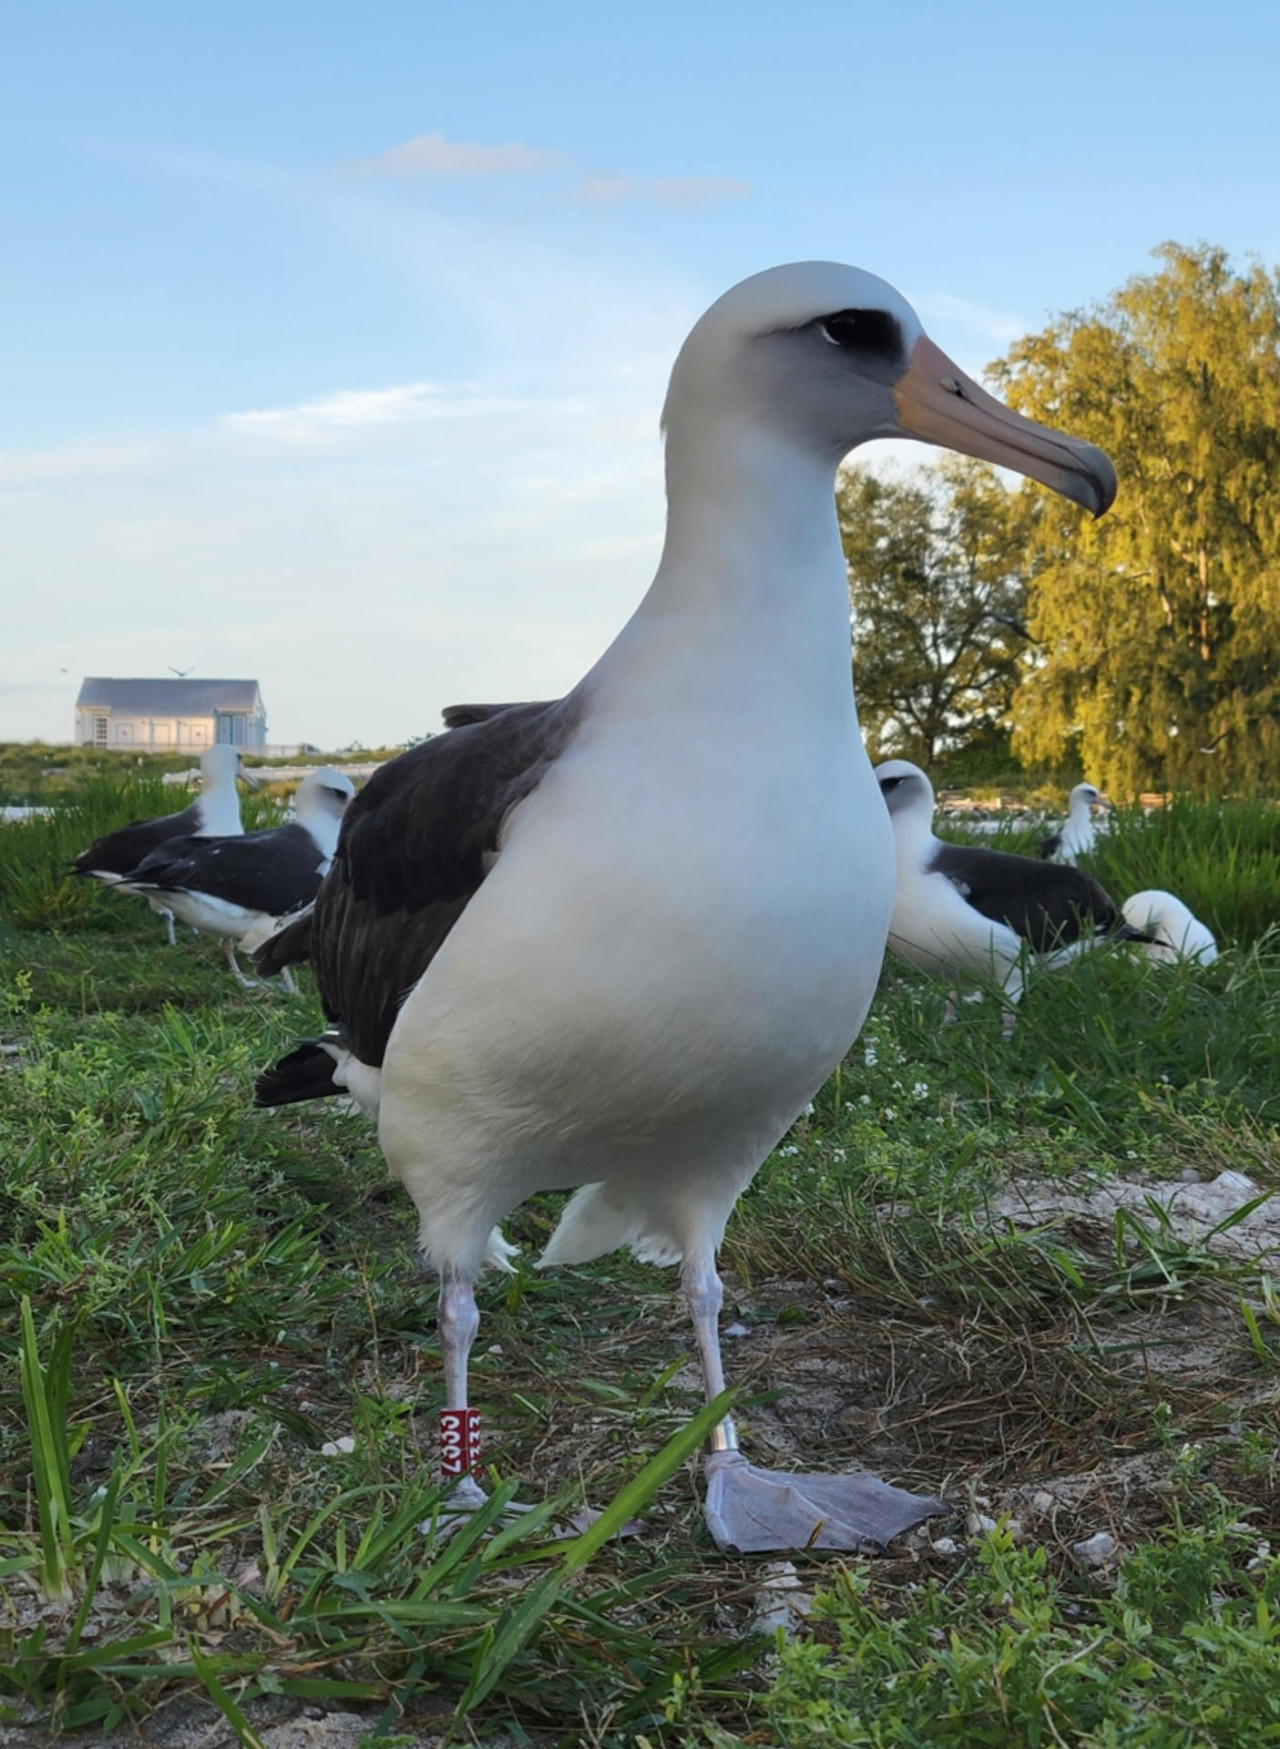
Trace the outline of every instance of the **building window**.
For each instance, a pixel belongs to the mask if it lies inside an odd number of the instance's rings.
[[[106,745],[108,740],[108,718],[104,716],[96,716],[93,720],[93,741],[95,745]]]

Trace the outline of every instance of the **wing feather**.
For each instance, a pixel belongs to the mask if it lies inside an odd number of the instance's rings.
[[[406,752],[377,770],[346,811],[334,863],[321,885],[308,933],[311,963],[328,1020],[340,1023],[346,1045],[363,1064],[380,1065],[399,1009],[478,890],[499,848],[502,826],[512,808],[529,794],[564,747],[580,718],[577,694],[563,700],[495,707]]]
[[[940,841],[929,868],[946,876],[974,909],[994,922],[1004,923],[1038,952],[1047,952],[1099,933],[1111,933],[1123,927],[1124,920],[1117,906],[1099,883],[1080,870],[1009,853]]]

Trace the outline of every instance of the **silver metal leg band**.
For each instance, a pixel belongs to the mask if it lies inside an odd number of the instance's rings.
[[[713,1430],[707,1441],[707,1449],[712,1452],[738,1450],[739,1443],[736,1427],[731,1417],[726,1416]]]

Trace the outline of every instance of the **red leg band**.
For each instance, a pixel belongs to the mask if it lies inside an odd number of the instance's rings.
[[[478,1467],[480,1452],[479,1410],[468,1407],[459,1409],[444,1409],[440,1411],[439,1431],[440,1470],[442,1479],[450,1480],[470,1474]]]

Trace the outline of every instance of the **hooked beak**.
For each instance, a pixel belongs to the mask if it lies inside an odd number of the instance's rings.
[[[1089,510],[1097,518],[1113,503],[1118,486],[1114,466],[1102,450],[1025,418],[995,399],[964,374],[933,341],[922,335],[913,347],[907,370],[893,389],[899,421],[903,434],[1000,465],[1036,480]]]

